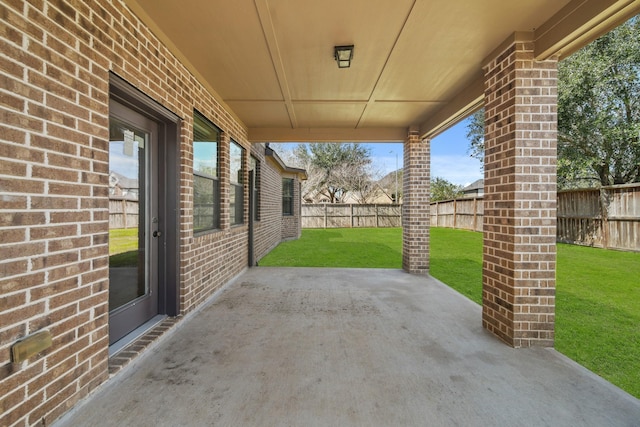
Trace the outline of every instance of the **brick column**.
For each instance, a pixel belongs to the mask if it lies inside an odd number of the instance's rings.
[[[420,140],[419,131],[411,129],[404,144],[403,189],[402,208],[403,242],[403,270],[413,274],[429,274],[429,238],[430,216],[429,196],[430,180],[430,140]]]
[[[512,41],[485,66],[485,191],[483,261],[483,326],[513,347],[554,346],[556,243],[556,176],[557,64],[556,60],[536,61],[533,54],[533,44],[514,35]]]

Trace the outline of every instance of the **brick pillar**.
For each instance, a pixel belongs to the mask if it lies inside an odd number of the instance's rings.
[[[413,274],[429,274],[429,238],[430,216],[429,196],[430,180],[430,140],[420,140],[419,131],[411,129],[404,144],[403,189],[402,208],[403,242],[403,270]]]
[[[556,176],[557,64],[555,60],[535,61],[533,53],[533,44],[514,37],[512,43],[485,66],[485,189],[483,261],[483,326],[513,347],[554,346],[556,244]]]

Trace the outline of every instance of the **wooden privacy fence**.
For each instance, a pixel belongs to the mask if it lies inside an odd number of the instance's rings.
[[[475,197],[473,198],[468,198],[434,202],[430,204],[430,225],[434,227],[443,227],[464,229],[478,231],[482,231],[483,223],[483,197]]]
[[[558,193],[557,231],[558,241],[604,248],[640,251],[640,184],[614,186],[597,189],[570,190]]]
[[[612,249],[640,251],[640,184],[633,184],[607,187],[596,189],[567,190],[558,192],[557,217],[557,240],[561,242]],[[431,226],[455,228],[482,231],[483,215],[483,197],[477,197],[430,203]]]
[[[302,204],[302,228],[330,228],[399,227],[401,226],[401,205],[397,204],[332,204],[325,203],[321,204]]]
[[[109,196],[109,229],[126,228],[133,228],[138,226],[138,200],[133,200],[118,196]]]

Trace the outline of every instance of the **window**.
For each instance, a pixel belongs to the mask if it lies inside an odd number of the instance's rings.
[[[259,219],[259,203],[260,199],[259,194],[259,178],[258,174],[259,170],[259,165],[257,160],[254,156],[250,156],[250,162],[249,169],[253,175],[253,182],[252,194],[253,198],[252,202],[253,214],[253,219],[258,222]]]
[[[199,113],[195,111],[194,116],[193,168],[194,178],[194,214],[193,225],[195,233],[218,228],[219,224],[219,194],[218,165],[218,151],[220,135],[220,130]]]
[[[244,171],[243,166],[244,149],[240,145],[231,140],[230,147],[230,223],[232,225],[243,224],[243,175]]]
[[[283,193],[282,201],[282,205],[283,215],[293,215],[293,202],[294,184],[294,180],[289,178],[283,178],[282,183],[282,195]]]

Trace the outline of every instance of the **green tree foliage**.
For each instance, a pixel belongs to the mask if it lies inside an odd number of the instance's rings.
[[[436,201],[449,200],[457,198],[462,195],[462,186],[457,185],[450,182],[444,179],[439,177],[435,177],[431,182],[430,187],[430,195],[431,201]]]
[[[304,165],[309,175],[309,184],[306,193],[315,193],[323,195],[332,203],[340,202],[349,191],[363,191],[370,181],[369,167],[372,161],[370,150],[358,143],[315,143],[307,145],[303,144],[298,145],[294,151],[295,155],[298,159],[298,164]]]
[[[485,112],[483,108],[472,115],[467,122],[467,138],[470,144],[468,150],[468,154],[472,157],[477,159],[484,164],[484,134],[485,136],[484,116]]]
[[[598,184],[602,186],[640,181],[640,17],[635,17],[559,63],[558,96],[558,183],[560,188]],[[470,142],[469,155],[484,161],[484,110],[480,110],[472,116],[467,125],[467,136]]]
[[[640,19],[636,17],[593,42],[559,64],[558,111],[558,149],[560,160],[558,166],[560,179],[571,181],[577,178],[592,178],[602,185],[620,184],[640,181],[640,46]]]

